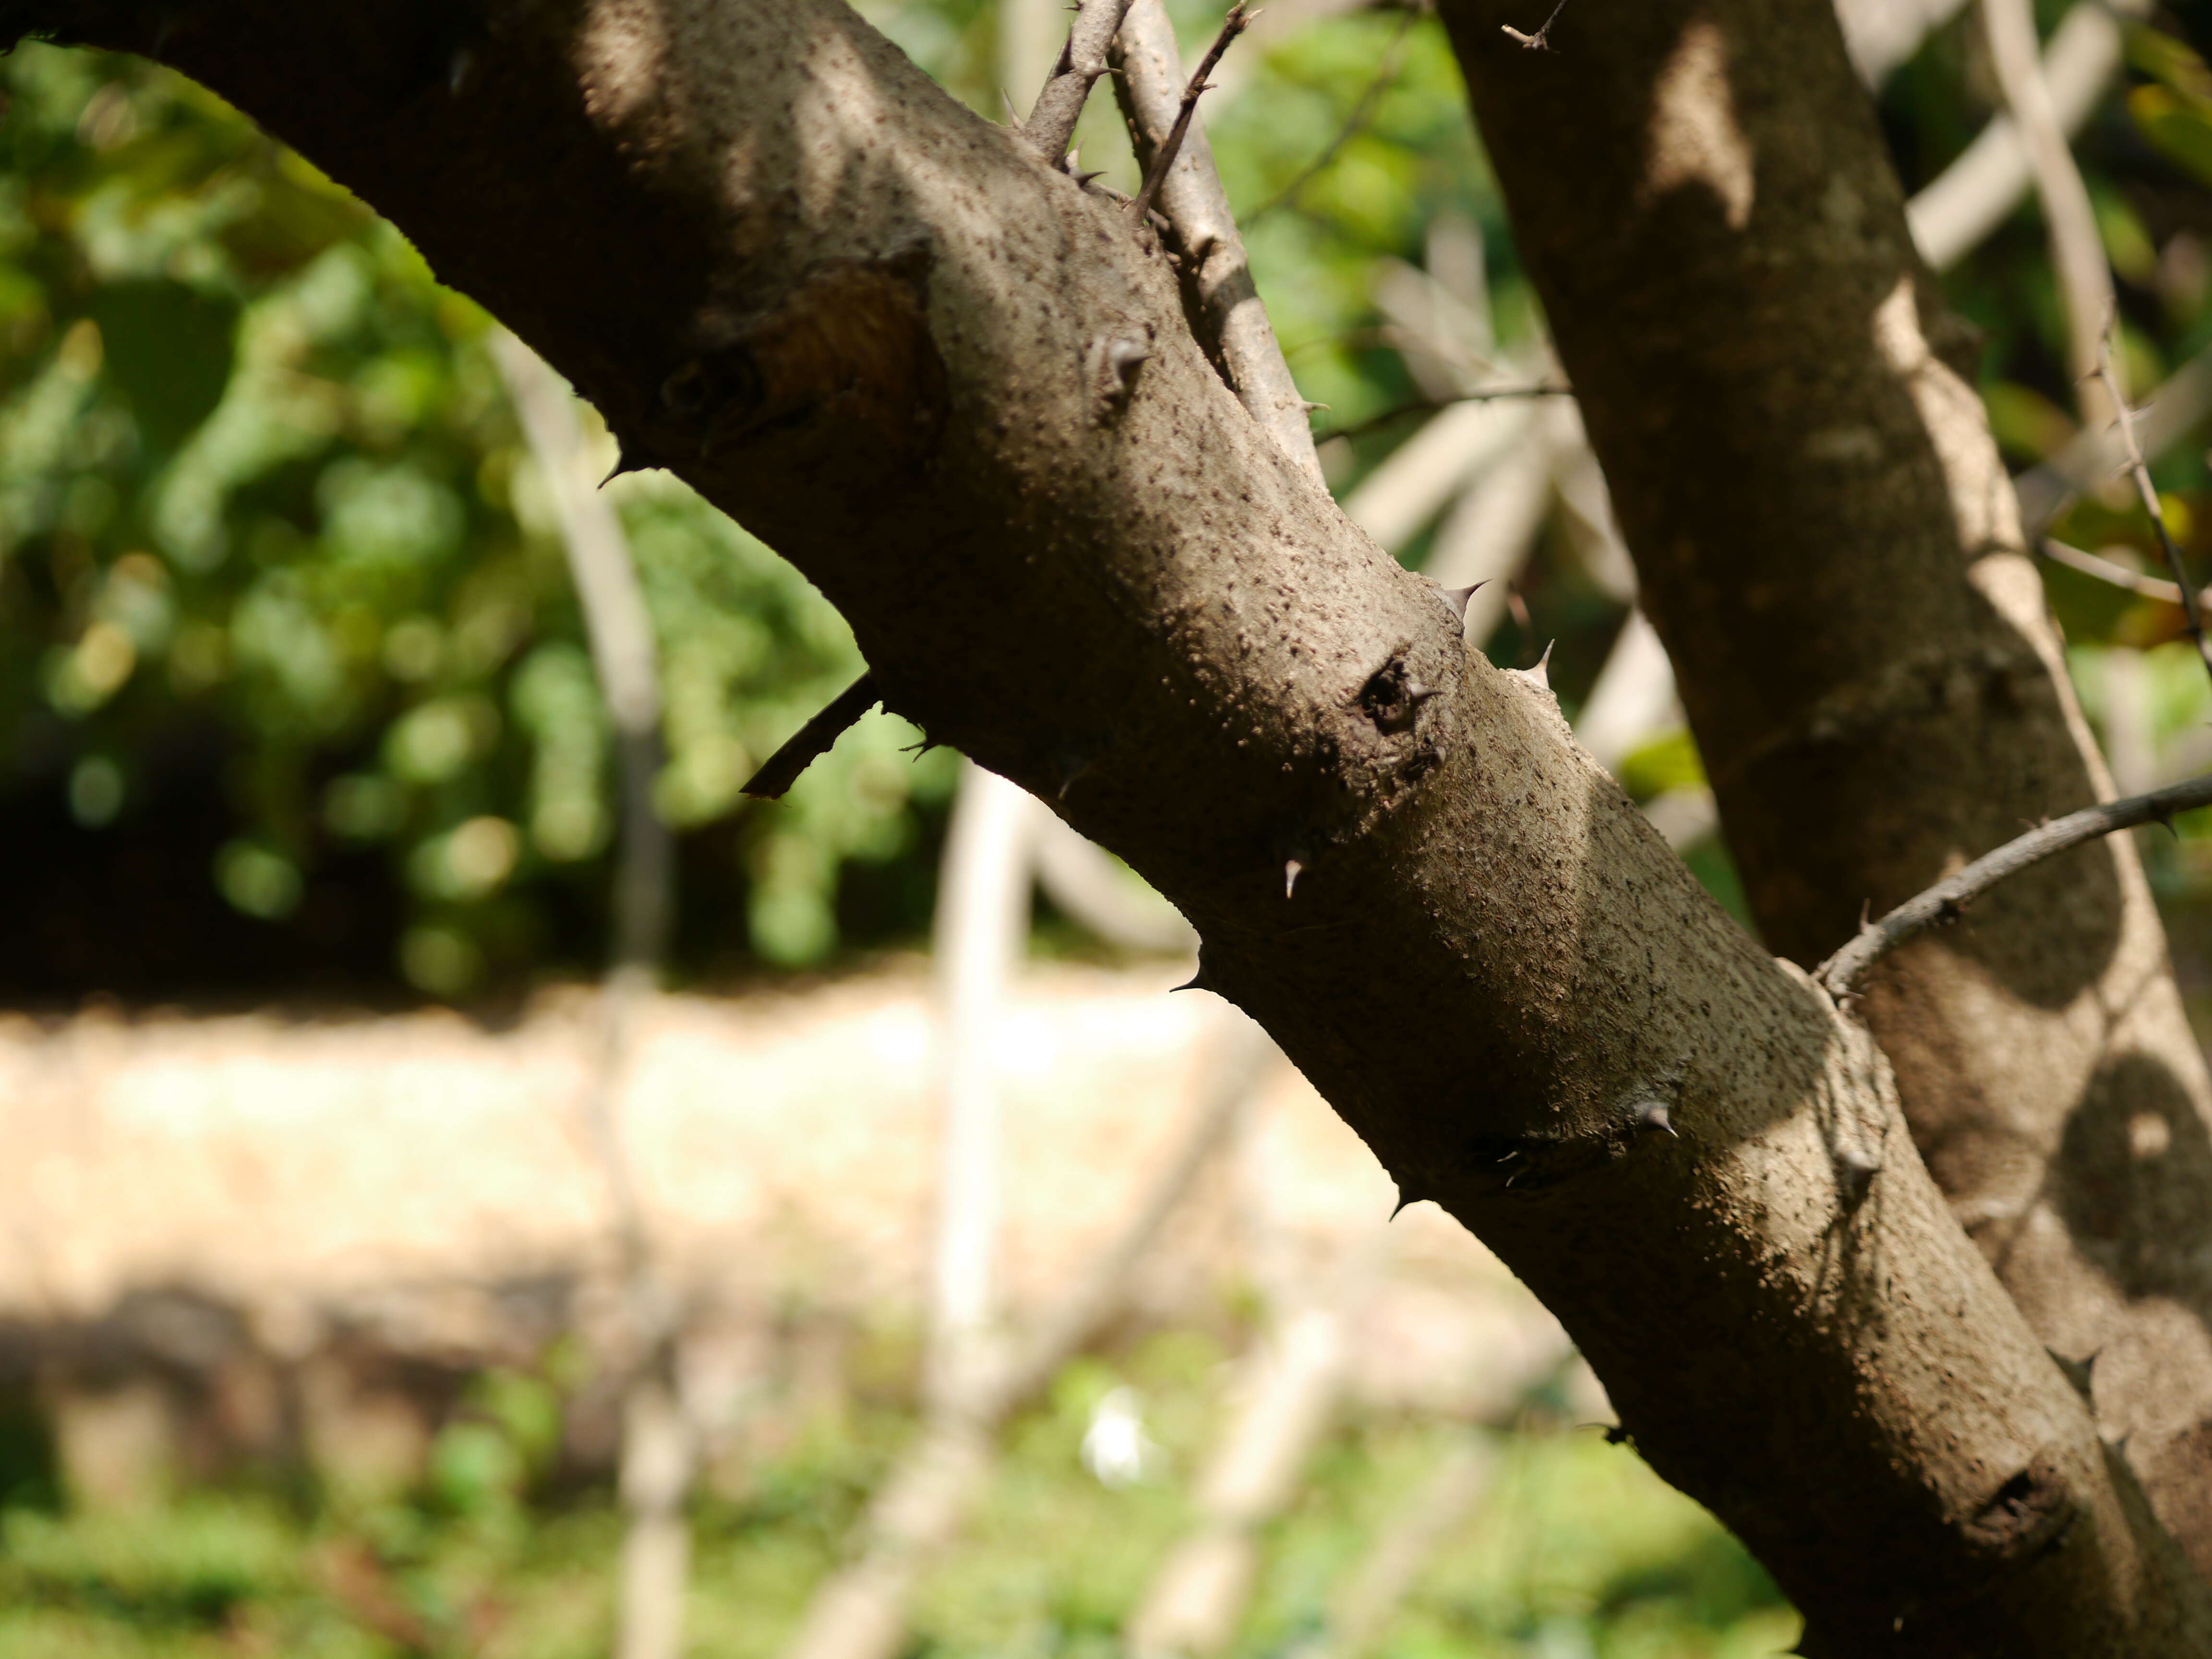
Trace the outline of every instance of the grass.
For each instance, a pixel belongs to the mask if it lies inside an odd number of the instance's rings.
[[[619,1520],[604,1489],[553,1503],[532,1499],[529,1445],[503,1458],[479,1444],[446,1443],[421,1491],[403,1501],[352,1510],[259,1491],[198,1492],[135,1513],[74,1513],[22,1505],[0,1512],[0,1659],[594,1659],[608,1651]],[[1444,1541],[1370,1659],[1762,1659],[1793,1644],[1799,1624],[1760,1571],[1704,1510],[1660,1483],[1630,1451],[1585,1430],[1534,1426],[1503,1437],[1486,1500]],[[1008,1436],[1006,1457],[961,1547],[931,1576],[918,1608],[911,1659],[1112,1659],[1122,1622],[1189,1517],[1188,1489],[1219,1425],[1224,1356],[1207,1338],[1169,1332],[1107,1363],[1080,1361]],[[791,1632],[878,1474],[914,1425],[899,1404],[862,1401],[763,1438],[752,1455],[723,1462],[697,1503],[689,1650],[703,1659],[771,1659]],[[1269,1529],[1256,1590],[1232,1659],[1274,1659],[1298,1652],[1320,1632],[1330,1598],[1382,1522],[1419,1487],[1452,1431],[1422,1419],[1372,1418],[1346,1421],[1314,1457],[1302,1496]],[[1109,1491],[1083,1468],[1079,1449],[1093,1403],[1118,1383],[1139,1389],[1161,1472],[1137,1486]],[[483,1435],[481,1413],[447,1431]],[[520,1440],[540,1439],[524,1413]]]

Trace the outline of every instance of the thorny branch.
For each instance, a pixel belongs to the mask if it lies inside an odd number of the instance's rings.
[[[1054,167],[1063,167],[1073,132],[1094,83],[1106,71],[1109,49],[1127,11],[1130,0],[1081,0],[1058,59],[1028,118],[1018,129],[1024,137]]]
[[[872,673],[866,673],[785,742],[743,787],[744,795],[764,799],[780,799],[811,762],[831,749],[840,736],[880,700],[881,693]]]
[[[1322,151],[1277,193],[1243,218],[1246,229],[1278,210],[1292,204],[1303,190],[1334,162],[1346,145],[1366,127],[1384,94],[1399,73],[1408,33],[1422,9],[1410,9],[1405,12],[1385,51],[1382,61],[1340,129]]]
[[[1816,967],[1813,977],[1838,1001],[1850,994],[1859,979],[1885,953],[1936,923],[1955,919],[1970,902],[2006,879],[2051,856],[2116,831],[2154,822],[2168,823],[2176,813],[2212,804],[2212,775],[2189,780],[2144,794],[2087,808],[2041,825],[1987,854],[1864,927],[1852,940]]]
[[[1231,44],[1249,24],[1251,14],[1243,0],[1238,0],[1225,16],[1220,30],[1187,84],[1175,123],[1155,155],[1137,197],[1127,211],[1140,225],[1150,212],[1168,173],[1174,164],[1194,114],[1199,98],[1209,87],[1207,78]]]
[[[2161,550],[2178,589],[2187,626],[2209,677],[2212,677],[2212,645],[2208,645],[2198,597],[2170,532],[2135,431],[2133,416],[2112,362],[2113,316],[2108,312],[2099,344],[2097,374],[2107,390],[2117,413],[2117,428],[2124,446],[2128,467],[2150,519]]]
[[[1548,35],[1551,28],[1563,11],[1566,0],[1559,0],[1553,10],[1538,30],[1532,34],[1523,33],[1508,25],[1501,25],[1502,32],[1528,50],[1549,50]]]

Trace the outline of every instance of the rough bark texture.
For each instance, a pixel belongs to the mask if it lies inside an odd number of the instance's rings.
[[[953,102],[834,0],[489,0],[481,11],[416,0],[301,8],[289,0],[210,0],[182,10],[86,0],[44,15],[82,39],[158,53],[230,97],[398,222],[446,278],[482,299],[597,401],[630,449],[672,466],[800,565],[847,613],[891,705],[1035,792],[1151,878],[1200,928],[1206,981],[1255,1016],[1415,1196],[1434,1198],[1480,1233],[1565,1320],[1652,1464],[1710,1504],[1765,1561],[1810,1620],[1807,1650],[1833,1654],[2202,1655],[2212,1640],[2203,1591],[2100,1443],[2088,1413],[1954,1221],[1910,1142],[1881,1055],[1802,976],[1775,963],[1720,912],[1569,733],[1547,692],[1470,652],[1437,591],[1373,547],[1231,398],[1182,324],[1173,278],[1119,213]],[[1854,1180],[1845,1152],[1881,1159],[1870,1181]]]
[[[1972,389],[1972,344],[1914,258],[1897,181],[1826,0],[1708,0],[1698,7],[1569,8],[1547,55],[1516,52],[1498,30],[1525,12],[1505,0],[1445,0],[1479,116],[1641,574],[1644,602],[1668,645],[1758,921],[1775,950],[1809,965],[1851,937],[1864,902],[1876,915],[2023,829],[2111,792],[2069,688],[2008,483]],[[2212,1566],[2212,1093],[2170,975],[2161,931],[2131,845],[2119,836],[2043,865],[1977,903],[1966,924],[1902,951],[1869,983],[1864,1011],[1893,1063],[1914,1135],[1947,1194],[2046,1344],[2093,1369],[2096,1414],[2202,1568]]]

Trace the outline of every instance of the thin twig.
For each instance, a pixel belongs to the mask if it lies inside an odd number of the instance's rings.
[[[1387,89],[1398,76],[1407,34],[1419,13],[1410,9],[1404,14],[1386,49],[1382,63],[1358,100],[1341,127],[1325,149],[1282,189],[1242,220],[1246,230],[1283,206],[1291,204],[1306,185],[1332,165],[1347,144],[1367,126]]]
[[[1859,979],[1882,955],[1937,922],[1955,918],[1969,902],[2007,878],[2051,856],[2116,831],[2153,822],[2169,823],[2176,813],[2212,804],[2212,775],[2189,780],[2142,795],[2089,807],[2041,825],[1978,860],[1861,929],[1853,939],[1817,967],[1813,977],[1838,1000],[1850,994]]]
[[[1573,395],[1572,386],[1558,383],[1534,383],[1485,388],[1444,399],[1421,399],[1399,404],[1358,422],[1314,434],[1316,443],[1337,438],[1357,439],[1413,415],[1435,412],[1471,403]]]
[[[2106,416],[2097,393],[2086,383],[2099,371],[2100,325],[2113,307],[2112,279],[2088,191],[2070,150],[2066,131],[2042,75],[2032,0],[1980,0],[1990,61],[2007,106],[2020,131],[2045,222],[2053,270],[2067,318],[2068,354],[2086,423],[2097,424]],[[2115,404],[2124,400],[2124,390],[2108,381],[2106,391]]]
[[[1186,86],[1175,123],[1155,155],[1138,195],[1128,210],[1140,223],[1148,214],[1181,149],[1200,95],[1210,88],[1207,78],[1231,44],[1248,27],[1252,15],[1243,0],[1237,0],[1225,16],[1220,30]]]
[[[1081,0],[1059,58],[1029,117],[1017,129],[1052,167],[1063,168],[1073,133],[1094,82],[1106,71],[1109,49],[1131,0]]]
[[[2113,561],[2046,536],[2039,539],[2038,549],[2042,556],[2079,573],[2140,596],[2178,606],[2182,604],[2182,588],[2173,582],[2141,574]],[[2199,605],[2212,598],[2212,590],[2200,592]]]
[[[1501,25],[1502,32],[1528,50],[1549,50],[1548,35],[1551,28],[1564,9],[1566,0],[1559,0],[1540,28],[1533,34],[1525,33],[1508,25]]]
[[[2135,431],[2133,416],[2113,366],[2112,356],[2113,316],[2109,312],[2100,339],[2097,371],[2112,401],[2129,468],[2154,527],[2161,550],[2177,587],[2187,626],[2209,677],[2212,677],[2212,645],[2208,645],[2197,592],[2186,570],[2180,552],[2172,537]]]
[[[871,672],[866,673],[785,742],[744,786],[743,793],[754,799],[780,799],[813,760],[828,752],[845,731],[858,721],[882,696]]]

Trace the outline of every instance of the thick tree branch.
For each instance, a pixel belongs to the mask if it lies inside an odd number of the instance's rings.
[[[1827,1653],[2181,1656],[2212,1643],[2212,1610],[1912,1150],[1882,1058],[1807,980],[1775,963],[1719,910],[1568,733],[1549,695],[1468,650],[1435,589],[1371,545],[1234,400],[1182,324],[1181,295],[1118,212],[934,88],[875,32],[833,0],[605,0],[581,10],[500,0],[463,14],[204,0],[174,21],[124,0],[80,0],[52,16],[82,39],[163,52],[390,215],[441,275],[476,295],[594,398],[617,431],[669,464],[805,570],[847,616],[890,707],[1027,788],[1147,877],[1200,930],[1206,979],[1267,1030],[1412,1195],[1431,1197],[1474,1228],[1564,1320],[1653,1466],[1710,1504],[1766,1562]],[[1838,1167],[1838,1126],[1887,1150],[1870,1182]],[[465,43],[481,67],[457,96],[443,65]],[[1606,35],[1668,27],[1656,9],[1616,14]],[[1586,85],[1576,109],[1612,118]],[[1286,899],[1285,860],[1307,869]]]
[[[2135,797],[2088,807],[2044,824],[1985,855],[1863,927],[1853,940],[1819,965],[1813,977],[1838,1000],[1852,994],[1859,980],[1885,953],[1935,925],[1957,919],[1969,903],[2002,882],[2047,859],[2100,837],[2148,823],[2168,823],[2175,814],[2212,804],[2212,777],[2200,777]]]

